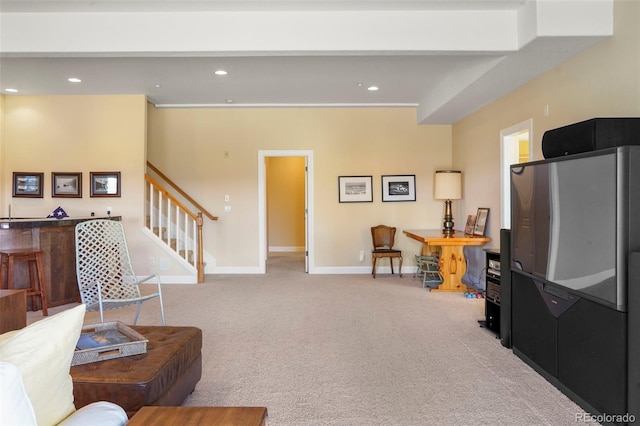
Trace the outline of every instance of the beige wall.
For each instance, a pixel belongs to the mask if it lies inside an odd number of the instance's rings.
[[[477,207],[490,207],[489,235],[494,241],[494,246],[498,246],[500,219],[500,131],[529,119],[533,120],[534,131],[531,138],[535,159],[542,159],[541,141],[544,131],[561,126],[595,117],[640,116],[640,24],[640,1],[616,0],[614,4],[614,36],[604,41],[466,118],[453,125],[453,155],[455,167],[464,171],[465,177],[461,214],[456,217],[460,224],[463,217],[476,212]],[[549,105],[549,116],[544,116],[545,105]]]
[[[267,157],[266,167],[267,229],[267,236],[269,251],[299,251],[304,250],[305,244],[305,169],[305,157]]]
[[[259,150],[312,150],[314,159],[314,221],[312,225],[315,237],[314,258],[318,272],[344,271],[348,269],[366,271],[370,266],[370,226],[385,223],[402,228],[440,228],[443,206],[431,196],[434,169],[451,166],[451,127],[417,125],[415,110],[375,108],[295,109],[157,109],[149,106],[148,158],[210,211],[220,216],[220,221],[205,223],[205,248],[215,259],[218,270],[256,267],[258,263],[258,190],[257,159]],[[338,177],[342,175],[373,175],[374,203],[338,203]],[[416,174],[416,202],[381,202],[381,175]],[[408,253],[417,253],[420,246],[400,233],[396,243]],[[232,211],[223,212],[225,194],[230,195]],[[359,262],[360,249],[368,253],[365,262]]]
[[[314,257],[318,272],[366,272],[370,263],[370,226],[381,223],[407,228],[440,228],[442,219],[442,203],[432,199],[433,171],[451,165],[464,171],[463,199],[454,203],[454,216],[458,228],[464,225],[467,214],[475,214],[477,207],[491,207],[488,232],[497,247],[500,222],[500,130],[532,118],[535,131],[531,138],[536,158],[542,158],[540,144],[544,130],[597,116],[640,116],[640,2],[615,0],[615,35],[452,126],[416,125],[416,110],[384,108],[286,109],[155,109],[141,96],[0,96],[0,216],[5,216],[10,202],[15,216],[45,216],[60,204],[74,217],[104,212],[108,206],[124,217],[138,273],[149,271],[149,256],[166,256],[142,234],[145,142],[149,159],[221,219],[216,222],[205,221],[205,246],[213,271],[241,272],[258,265],[258,150],[311,150],[314,157]],[[338,204],[337,177],[342,175],[373,175],[373,203]],[[417,202],[381,203],[380,178],[388,174],[415,174]],[[45,197],[41,199],[17,199],[11,197],[11,173],[15,171],[41,171],[45,173]],[[105,199],[89,198],[88,171],[121,171],[123,175],[122,198]],[[50,187],[51,171],[83,172],[84,190],[83,199],[51,199]],[[407,254],[419,252],[418,244],[399,233],[397,244]],[[169,274],[184,275],[184,270],[172,262]],[[230,195],[231,212],[224,213],[225,195]],[[368,253],[365,263],[358,260],[360,249]],[[545,105],[549,105],[549,116],[544,115]]]
[[[4,110],[5,96],[0,93],[0,217],[3,217],[8,214],[5,207],[8,203],[6,199],[4,188],[5,188],[5,173],[2,171],[5,169],[4,152]]]
[[[62,206],[71,217],[88,217],[92,211],[98,216],[106,214],[107,207],[111,207],[114,215],[122,216],[132,253],[137,273],[146,274],[149,270],[147,253],[153,253],[154,248],[150,241],[141,231],[143,223],[146,122],[146,97],[141,95],[126,96],[5,96],[2,118],[2,134],[0,164],[1,188],[1,216],[8,215],[8,205],[12,204],[12,217],[45,217],[57,207]],[[89,175],[91,171],[121,171],[121,198],[90,198]],[[12,175],[13,171],[44,172],[44,198],[12,198]],[[51,172],[82,172],[83,198],[51,198]]]

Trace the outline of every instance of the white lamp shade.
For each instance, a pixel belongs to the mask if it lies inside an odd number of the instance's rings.
[[[461,171],[451,170],[440,170],[435,172],[434,189],[434,195],[435,199],[453,200],[457,199],[461,199]]]

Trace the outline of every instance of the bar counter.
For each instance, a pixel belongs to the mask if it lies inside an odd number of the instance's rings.
[[[47,297],[47,307],[53,307],[80,301],[75,269],[75,225],[84,221],[96,219],[122,220],[120,216],[111,217],[85,217],[57,219],[53,218],[20,218],[14,219],[0,218],[0,249],[15,249],[36,248],[43,251],[44,285]],[[14,271],[14,278],[15,288],[27,288],[29,284],[29,273],[26,261],[15,264]],[[6,283],[0,283],[3,289]]]

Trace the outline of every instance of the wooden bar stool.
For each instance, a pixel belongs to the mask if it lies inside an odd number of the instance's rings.
[[[42,307],[43,315],[48,316],[46,295],[44,285],[44,277],[42,263],[42,250],[34,249],[4,249],[0,251],[0,285],[4,287],[6,281],[6,289],[14,289],[13,281],[13,268],[15,263],[24,261],[28,262],[30,286],[27,290],[27,296],[31,296],[32,303],[32,307],[35,311],[37,307],[35,297],[40,297]]]

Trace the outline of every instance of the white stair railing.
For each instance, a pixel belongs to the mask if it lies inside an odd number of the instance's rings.
[[[204,269],[202,235],[202,228],[203,222],[202,213],[195,213],[163,188],[161,184],[148,175],[145,175],[147,204],[146,209],[146,227],[182,259],[197,271],[197,283],[204,283]]]

